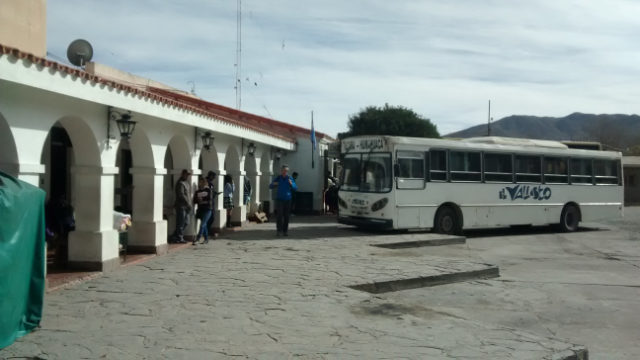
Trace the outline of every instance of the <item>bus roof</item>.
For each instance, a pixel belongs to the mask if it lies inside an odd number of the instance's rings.
[[[388,142],[396,144],[435,147],[468,148],[485,149],[500,149],[509,151],[524,152],[532,151],[550,154],[560,152],[569,155],[604,157],[621,157],[620,152],[578,149],[572,148],[558,141],[501,137],[479,137],[455,140],[453,139],[443,139],[389,136],[375,136],[358,136],[345,139],[341,141],[354,142],[363,141],[368,142],[375,139],[383,139],[384,143]],[[366,151],[365,148],[360,147],[350,151]]]
[[[490,137],[477,137],[460,140],[464,142],[477,143],[499,145],[518,146],[537,147],[567,149],[568,146],[559,142],[555,141],[543,140],[525,139],[519,138],[497,137],[492,136]]]

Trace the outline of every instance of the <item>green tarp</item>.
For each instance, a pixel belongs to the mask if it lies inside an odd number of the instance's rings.
[[[27,334],[40,324],[42,314],[45,286],[45,230],[44,209],[45,193],[41,189],[0,172],[0,349],[9,346],[17,339]]]

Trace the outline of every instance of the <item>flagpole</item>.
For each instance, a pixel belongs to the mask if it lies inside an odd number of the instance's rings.
[[[312,168],[314,168],[314,143],[312,143],[311,149],[312,149],[311,153],[312,161]],[[312,129],[312,133],[314,133],[313,115],[313,111],[311,111]],[[315,133],[313,136],[315,137]]]

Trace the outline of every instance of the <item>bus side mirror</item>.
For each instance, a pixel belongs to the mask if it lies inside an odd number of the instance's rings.
[[[394,164],[393,170],[394,174],[394,177],[398,177],[400,173],[400,168],[399,164],[395,163],[397,164]]]

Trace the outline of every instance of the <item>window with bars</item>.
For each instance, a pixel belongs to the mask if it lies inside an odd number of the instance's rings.
[[[595,176],[595,183],[598,184],[616,185],[619,183],[618,178],[619,180],[618,166],[617,161],[609,160],[594,160]]]
[[[571,158],[571,184],[593,184],[593,176],[592,159]]]
[[[451,151],[450,152],[449,162],[450,166],[450,173],[451,181],[462,182],[479,182],[482,180],[481,165],[481,152]]]
[[[567,158],[559,157],[544,157],[545,169],[545,184],[568,184],[569,178],[568,173]]]
[[[485,182],[490,182],[513,183],[513,168],[512,155],[510,154],[484,153],[484,174]]]
[[[447,181],[447,152],[444,150],[430,150],[430,177],[431,181]]]
[[[542,183],[542,176],[541,157],[534,155],[516,155],[515,158],[516,182],[521,183]]]

